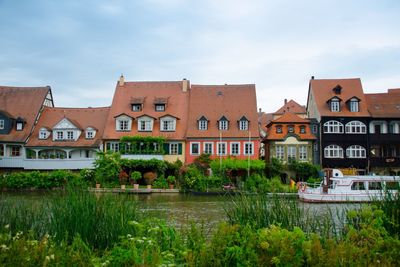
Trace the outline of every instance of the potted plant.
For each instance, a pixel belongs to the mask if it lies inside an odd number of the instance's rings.
[[[118,176],[122,191],[123,190],[125,190],[127,179],[128,181],[128,175],[125,171],[121,170],[123,171],[120,171],[119,176]]]
[[[154,172],[147,172],[143,174],[143,177],[147,186],[147,189],[151,189],[151,187],[154,181],[157,177],[157,174]]]
[[[97,174],[96,173],[94,178],[95,178],[96,189],[99,189],[101,186],[101,180],[102,180],[100,176]]]
[[[138,179],[139,180],[140,180],[142,176],[140,172],[139,171],[135,171],[131,173],[130,180],[131,184],[133,184],[134,188],[135,189],[139,189]]]
[[[167,177],[167,181],[169,185],[169,189],[174,189],[174,184],[176,180],[175,176],[174,176],[171,175]]]

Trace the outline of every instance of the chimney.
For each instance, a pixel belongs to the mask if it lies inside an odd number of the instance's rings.
[[[260,109],[259,107],[259,113],[263,112],[262,111],[261,107]]]
[[[190,90],[190,81],[185,78],[182,80],[182,90],[183,92],[187,92],[188,90],[189,88]]]
[[[287,99],[284,99],[284,105],[288,104],[287,103]]]
[[[122,73],[119,79],[119,86],[124,86],[124,82],[125,83],[123,74]]]
[[[314,80],[315,77],[313,76],[311,76],[311,80]]]

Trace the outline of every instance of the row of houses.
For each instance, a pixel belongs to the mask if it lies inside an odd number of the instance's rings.
[[[400,89],[389,89],[387,93],[371,94],[364,93],[360,79],[310,79],[307,104],[303,106],[292,100],[285,100],[283,106],[274,113],[257,112],[256,85],[194,85],[188,80],[165,82],[127,82],[122,75],[116,85],[111,107],[85,108],[69,108],[55,107],[50,87],[0,87],[0,169],[74,169],[91,168],[98,151],[119,151],[125,158],[140,159],[156,158],[171,161],[180,160],[187,164],[191,163],[202,153],[210,154],[212,158],[236,157],[242,159],[277,158],[284,162],[293,160],[309,162],[327,167],[355,170],[359,173],[376,172],[400,172]]]

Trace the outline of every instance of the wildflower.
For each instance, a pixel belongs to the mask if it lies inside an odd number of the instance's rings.
[[[137,242],[141,244],[141,243],[145,242],[141,239],[138,239]]]
[[[4,244],[3,243],[0,247],[2,251],[8,250],[9,248]]]
[[[260,243],[260,247],[264,250],[267,250],[269,247],[269,243],[265,241],[264,241]]]
[[[140,224],[136,221],[128,221],[128,224],[131,225],[135,225],[135,226]]]
[[[50,259],[54,260],[55,258],[54,254],[52,254],[51,256],[50,254]]]
[[[8,224],[6,225],[5,226],[4,228],[6,229],[9,229],[10,225]]]
[[[130,238],[132,237],[131,234],[127,234],[127,238],[131,239]]]

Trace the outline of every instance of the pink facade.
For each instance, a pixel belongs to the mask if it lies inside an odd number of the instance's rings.
[[[223,138],[222,141],[219,139],[193,139],[187,140],[186,144],[185,153],[186,158],[185,163],[188,164],[193,163],[196,158],[200,155],[204,153],[210,154],[212,159],[222,158],[233,157],[240,159],[258,159],[260,143],[258,138],[251,138],[249,143],[249,139],[237,139]]]

